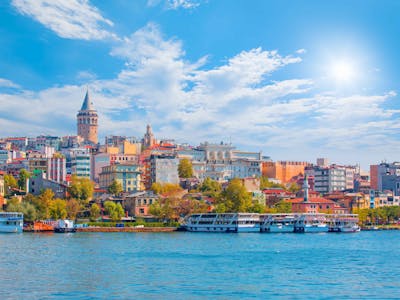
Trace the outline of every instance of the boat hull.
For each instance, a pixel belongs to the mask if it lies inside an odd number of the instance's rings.
[[[292,233],[294,232],[294,228],[293,224],[292,226],[281,225],[283,226],[271,226],[265,230],[266,232],[275,233]]]
[[[13,225],[0,225],[0,233],[21,233],[23,228],[21,227],[23,226]]]

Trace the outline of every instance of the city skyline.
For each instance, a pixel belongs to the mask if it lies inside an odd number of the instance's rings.
[[[43,1],[15,0],[0,5],[2,24],[0,59],[0,122],[3,136],[51,134],[59,135],[76,134],[76,117],[88,85],[99,116],[99,137],[114,134],[142,137],[146,123],[151,123],[156,137],[170,138],[195,145],[205,141],[215,142],[230,141],[238,148],[259,151],[275,160],[297,160],[314,162],[316,157],[329,157],[333,163],[360,163],[366,169],[368,164],[397,160],[396,151],[400,145],[398,130],[398,49],[395,13],[400,6],[396,1],[386,1],[382,4],[375,1],[337,1],[333,3],[320,3],[316,1],[207,1],[163,0],[102,2],[98,1]]]

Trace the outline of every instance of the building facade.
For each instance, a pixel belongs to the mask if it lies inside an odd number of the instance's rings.
[[[99,184],[101,189],[107,189],[115,179],[119,184],[120,183],[124,192],[134,192],[140,190],[140,169],[138,165],[124,164],[113,164],[115,165],[106,166],[102,167],[102,171],[99,175]]]

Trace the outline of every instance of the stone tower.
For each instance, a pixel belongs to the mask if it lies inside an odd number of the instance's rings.
[[[98,117],[97,113],[89,96],[89,91],[87,90],[82,106],[80,110],[77,115],[77,121],[78,135],[82,137],[85,142],[90,142],[94,144],[98,144]]]
[[[143,139],[143,143],[144,147],[148,148],[149,147],[153,146],[156,142],[156,141],[152,132],[151,126],[148,124],[146,128],[146,132]]]

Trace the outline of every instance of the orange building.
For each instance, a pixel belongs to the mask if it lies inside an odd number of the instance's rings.
[[[287,161],[278,161],[276,162],[263,162],[262,167],[262,175],[270,178],[274,178],[279,180],[283,183],[287,183],[295,176],[300,174],[304,174],[304,168],[312,164],[307,162]]]

